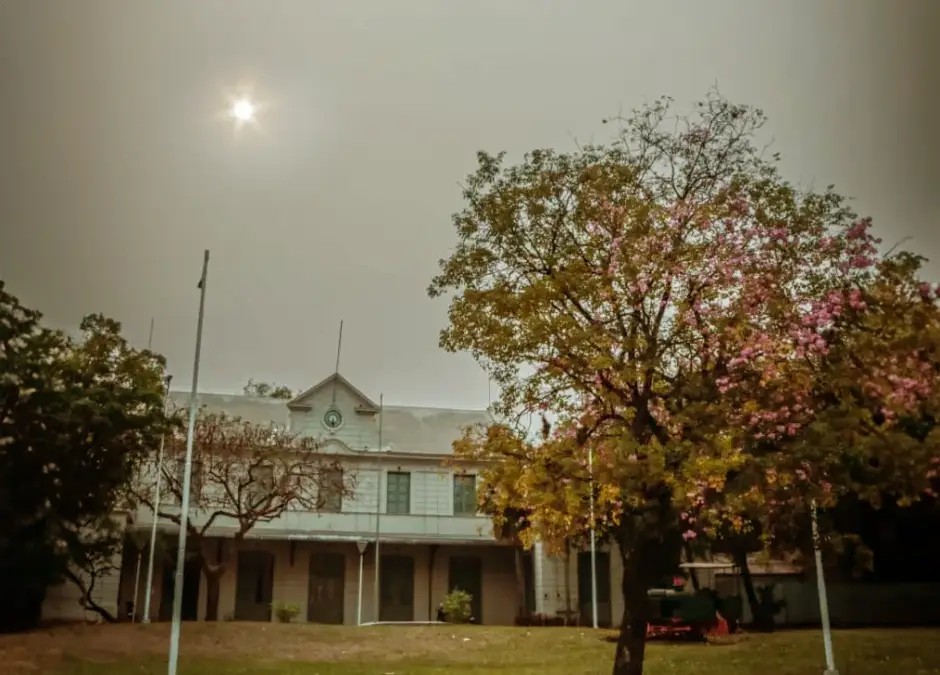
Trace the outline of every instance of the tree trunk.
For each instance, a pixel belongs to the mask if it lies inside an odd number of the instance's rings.
[[[220,581],[225,569],[224,564],[220,564],[214,565],[204,562],[203,567],[203,572],[206,579],[207,585],[206,621],[219,621],[220,588]]]
[[[220,581],[226,570],[228,554],[225,549],[225,541],[221,539],[216,539],[216,559],[214,563],[210,562],[203,547],[200,546],[203,571],[207,584],[206,621],[219,621],[220,587]],[[235,535],[232,549],[237,550],[239,543],[244,535],[242,531]]]
[[[81,593],[79,601],[82,607],[90,611],[97,613],[104,620],[109,623],[114,623],[118,620],[112,614],[95,602],[92,595],[94,589],[95,579],[92,575],[90,582],[86,585],[80,578],[80,577],[70,570],[66,570],[65,576],[77,586]]]
[[[759,600],[748,565],[746,552],[736,548],[733,553],[734,560],[740,571],[746,595],[751,611],[754,627],[760,632],[774,632],[774,618]]]
[[[523,551],[521,547],[517,545],[513,547],[515,575],[517,598],[517,618],[525,617],[527,613],[526,608],[526,596],[525,575]]]
[[[622,585],[622,594],[624,601],[624,611],[619,632],[614,660],[613,675],[642,675],[644,659],[647,628],[651,612],[647,586],[640,579],[638,575],[632,573],[624,556],[624,575]]]

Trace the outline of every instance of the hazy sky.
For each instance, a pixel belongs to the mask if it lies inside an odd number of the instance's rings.
[[[727,97],[764,108],[790,178],[819,186],[834,183],[872,217],[886,242],[913,236],[909,247],[935,259],[928,273],[940,281],[940,180],[937,120],[940,51],[928,51],[940,27],[940,3],[935,0],[334,0],[0,0],[0,278],[57,326],[74,326],[83,314],[99,310],[122,321],[132,339],[144,345],[154,317],[154,347],[168,356],[175,385],[189,386],[202,250],[212,249],[200,388],[210,391],[237,391],[250,376],[304,388],[333,371],[338,323],[345,318],[341,371],[366,393],[396,403],[478,407],[487,405],[487,379],[468,357],[445,354],[436,345],[447,306],[426,298],[425,287],[454,240],[449,215],[461,206],[458,182],[473,168],[477,149],[518,153],[537,147],[571,148],[578,141],[608,139],[601,119],[666,93],[689,105],[717,82]],[[260,133],[238,134],[218,119],[228,88],[252,82],[259,98],[270,103]]]

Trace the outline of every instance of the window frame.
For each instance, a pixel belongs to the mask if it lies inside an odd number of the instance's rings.
[[[275,468],[272,464],[266,463],[256,465],[249,470],[251,481],[248,486],[247,495],[249,502],[246,506],[251,509],[257,508],[264,505],[264,500],[259,500],[257,496],[260,494],[269,494],[273,492],[275,488]]]
[[[320,496],[323,497],[322,504],[318,504],[319,512],[324,513],[342,513],[343,505],[343,489],[345,476],[343,468],[332,469],[325,472],[325,480],[322,480],[319,486]],[[332,481],[338,475],[339,485],[334,485]],[[330,499],[335,499],[336,503],[335,507],[330,503]],[[322,492],[329,490],[328,494],[324,496]]]
[[[392,515],[411,515],[411,471],[386,471],[385,512]],[[394,510],[392,508],[392,479],[393,475],[398,480],[404,479],[406,483],[404,491],[398,484],[395,492],[396,500],[396,506]],[[399,500],[404,494],[404,510],[401,510],[401,504]]]
[[[468,517],[478,515],[477,496],[477,475],[468,473],[454,473],[453,478],[452,501],[454,515]],[[468,497],[465,491],[468,487],[464,481],[472,480],[472,488],[469,499],[471,500],[469,508],[465,502]],[[464,494],[457,494],[460,490]]]

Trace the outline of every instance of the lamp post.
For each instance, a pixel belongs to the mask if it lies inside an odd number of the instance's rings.
[[[168,664],[168,675],[176,675],[178,666],[181,619],[181,611],[189,508],[195,423],[198,409],[198,380],[200,361],[209,256],[209,251],[205,250],[202,273],[198,286],[200,290],[200,299],[197,326],[192,385],[186,447],[176,565],[174,587],[174,598]]]
[[[826,665],[825,675],[838,675],[835,665],[834,659],[826,584],[824,574],[817,515],[817,507],[814,499],[811,505],[811,524],[817,583],[817,588],[823,636]]]

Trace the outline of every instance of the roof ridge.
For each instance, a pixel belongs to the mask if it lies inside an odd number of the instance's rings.
[[[428,410],[454,412],[477,413],[488,413],[489,411],[485,408],[458,408],[422,405],[402,404],[385,404],[385,408],[416,410]]]
[[[416,410],[424,410],[446,412],[485,414],[491,413],[487,408],[466,408],[408,404],[384,403],[385,409]],[[250,395],[239,392],[199,391],[196,396],[221,396],[252,401],[262,401],[266,403],[288,405],[291,399],[277,399],[269,397]],[[190,390],[171,389],[170,394],[184,395],[188,396],[192,394]]]

